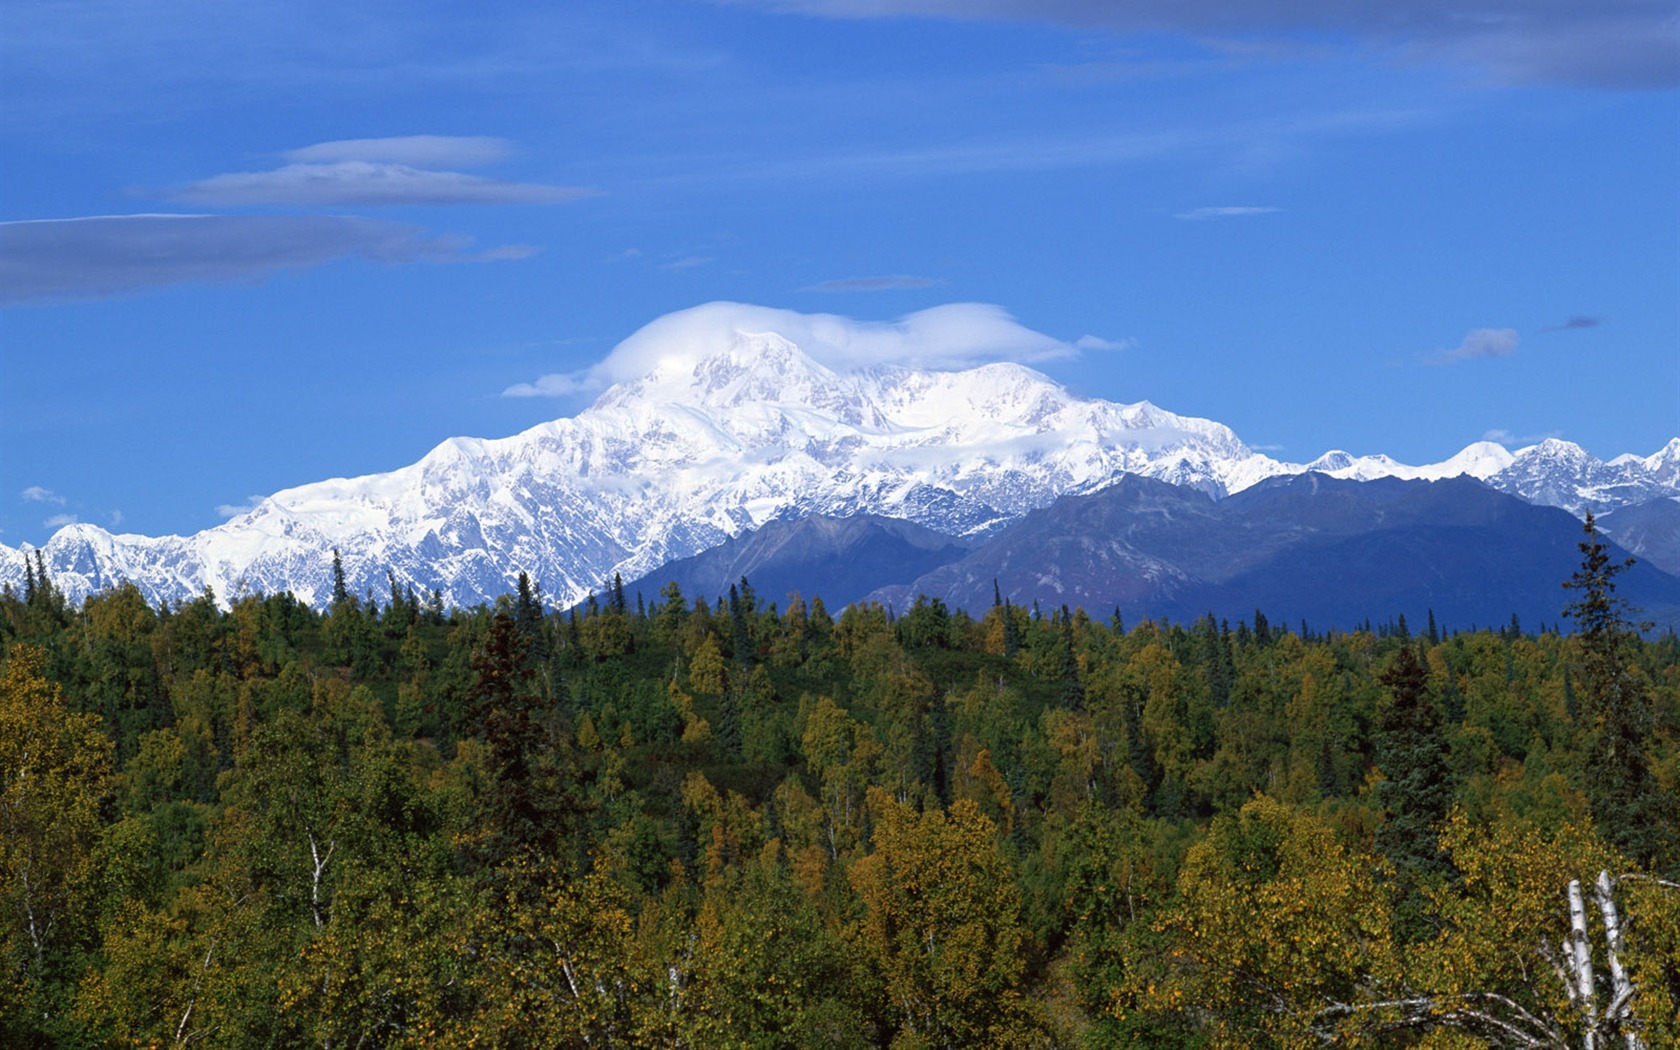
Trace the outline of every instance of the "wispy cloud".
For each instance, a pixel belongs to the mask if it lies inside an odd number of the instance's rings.
[[[812,292],[874,292],[923,289],[940,285],[946,282],[940,279],[908,275],[883,275],[827,280],[807,287],[801,290]]]
[[[1516,330],[1511,328],[1477,328],[1469,331],[1457,347],[1437,352],[1431,359],[1436,364],[1450,364],[1477,358],[1494,358],[1508,356],[1515,352],[1520,342],[1520,338]]]
[[[1594,316],[1575,315],[1570,317],[1561,324],[1546,326],[1540,330],[1545,333],[1594,328],[1600,326],[1601,318]]]
[[[252,495],[247,498],[245,502],[237,504],[219,504],[214,508],[217,515],[224,518],[233,518],[249,513],[262,503],[264,497],[260,495]]]
[[[597,391],[604,388],[605,384],[591,379],[587,370],[575,373],[557,373],[544,375],[531,382],[514,384],[503,390],[502,396],[519,398],[532,397],[561,397]]]
[[[1078,346],[1026,328],[998,305],[957,302],[908,314],[895,321],[860,321],[833,314],[810,314],[731,302],[715,302],[662,316],[622,341],[599,364],[578,371],[548,375],[504,389],[503,397],[563,396],[600,390],[614,383],[639,378],[661,368],[688,368],[706,356],[726,349],[743,334],[774,332],[788,339],[825,366],[844,373],[889,363],[941,369],[962,368],[993,361],[1039,362],[1077,357]]]
[[[416,135],[395,137],[334,140],[286,151],[280,155],[291,163],[272,170],[221,174],[172,191],[169,198],[193,204],[226,207],[265,205],[340,207],[373,207],[407,205],[538,204],[565,202],[596,194],[590,188],[504,181],[449,169],[493,164],[512,156],[513,148],[506,140],[490,137]]]
[[[1392,52],[1413,61],[1469,67],[1484,71],[1494,82],[1559,84],[1614,89],[1653,89],[1680,84],[1680,38],[1674,33],[1674,9],[1669,0],[1601,0],[1592,4],[1536,3],[1531,0],[1397,0],[1381,4],[1351,4],[1338,0],[1258,0],[1237,5],[1218,0],[1140,0],[1121,4],[1110,0],[718,0],[774,10],[843,18],[936,17],[959,19],[1013,19],[1107,29],[1122,33],[1175,33],[1209,43],[1232,37],[1251,46],[1295,34],[1315,34]]]
[[[1549,439],[1561,437],[1561,431],[1551,431],[1539,434],[1525,435],[1519,435],[1507,429],[1501,428],[1494,428],[1486,431],[1483,436],[1483,440],[1495,442],[1510,448],[1525,447]]]
[[[501,138],[478,136],[413,135],[409,136],[337,140],[286,151],[282,155],[286,160],[300,164],[329,164],[355,161],[408,165],[424,168],[486,166],[506,160],[514,152],[511,143]]]
[[[101,298],[188,282],[253,281],[280,269],[312,267],[349,256],[387,263],[479,261],[530,254],[522,248],[493,249],[476,255],[468,252],[466,238],[430,234],[419,227],[363,217],[324,215],[282,216],[220,216],[152,214],[0,223],[0,305]]]
[[[1131,339],[1111,340],[1093,335],[1087,334],[1074,341],[1073,345],[1075,349],[1082,351],[1112,352],[1133,349],[1136,345],[1136,341]]]
[[[64,513],[51,516],[43,521],[43,526],[47,528],[59,528],[69,525],[78,523],[79,517],[74,514]]]
[[[329,163],[297,163],[269,171],[224,174],[197,182],[172,193],[170,198],[190,204],[223,207],[274,205],[338,207],[372,207],[405,205],[538,204],[571,201],[595,194],[588,188],[507,182],[459,172],[418,168],[401,164],[352,160]]]
[[[1175,213],[1174,217],[1183,220],[1199,221],[1253,216],[1280,212],[1281,208],[1269,206],[1214,206],[1212,207],[1201,207],[1182,212]]]
[[[34,502],[58,505],[64,505],[66,501],[64,497],[46,488],[37,485],[27,487],[21,491],[20,498],[26,502]]]
[[[713,262],[714,258],[710,256],[690,255],[659,264],[657,268],[672,271],[680,271],[704,266]]]

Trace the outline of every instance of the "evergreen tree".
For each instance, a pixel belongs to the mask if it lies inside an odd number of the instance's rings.
[[[1583,523],[1587,538],[1578,545],[1582,555],[1581,566],[1563,586],[1577,595],[1563,609],[1563,615],[1576,623],[1579,649],[1578,677],[1581,720],[1591,740],[1586,772],[1587,793],[1602,833],[1615,846],[1638,861],[1650,864],[1674,848],[1675,821],[1659,816],[1662,810],[1646,747],[1651,721],[1650,700],[1626,652],[1636,634],[1629,601],[1615,594],[1615,578],[1633,564],[1632,559],[1613,561],[1590,512]]]
[[[1443,870],[1444,865],[1436,846],[1437,828],[1446,817],[1451,798],[1444,742],[1435,710],[1428,697],[1428,673],[1410,645],[1402,645],[1379,680],[1390,692],[1391,702],[1382,709],[1374,742],[1374,762],[1384,778],[1377,786],[1377,797],[1387,816],[1376,832],[1375,847],[1399,869],[1427,873]]]
[[[1063,706],[1073,711],[1083,711],[1085,702],[1085,692],[1081,679],[1079,665],[1074,645],[1073,619],[1065,603],[1060,610],[1061,645],[1061,699]]]
[[[753,661],[753,649],[749,628],[746,617],[746,602],[737,586],[732,584],[729,592],[728,607],[731,624],[731,634],[732,654],[735,661],[744,667],[750,667]]]
[[[539,661],[547,655],[542,651],[546,648],[543,632],[544,615],[538,589],[534,588],[526,572],[522,571],[518,574],[514,611],[514,622],[524,640],[530,657]]]
[[[339,550],[335,546],[332,550],[332,606],[336,609],[348,603],[350,599]]]
[[[471,661],[474,680],[466,695],[468,718],[479,727],[486,745],[493,778],[482,848],[488,861],[496,864],[526,846],[552,855],[571,829],[572,818],[582,809],[575,795],[575,775],[550,737],[552,707],[532,685],[532,672],[523,634],[512,617],[498,612],[491,621],[490,632]]]
[[[1013,659],[1019,651],[1021,644],[1021,640],[1019,626],[1016,621],[1014,608],[1006,598],[1003,608],[1003,642],[1006,657]]]

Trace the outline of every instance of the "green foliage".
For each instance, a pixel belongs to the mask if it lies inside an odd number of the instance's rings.
[[[1641,639],[1614,598],[1615,570],[1588,542],[1576,593],[1577,634],[1300,632],[1266,622],[1120,625],[1065,608],[1043,616],[1001,600],[978,621],[926,598],[895,619],[880,605],[852,605],[833,619],[817,597],[764,606],[744,579],[716,607],[670,588],[632,610],[618,581],[572,615],[549,615],[531,578],[497,607],[444,611],[389,576],[384,609],[347,592],[320,613],[286,595],[194,600],[155,610],[130,586],[70,607],[32,564],[29,595],[0,594],[0,855],[1,1045],[963,1046],[1478,1045],[1494,1040],[1488,995],[1522,1006],[1545,1039],[1577,1043],[1587,1021],[1546,959],[1570,924],[1564,885],[1609,874],[1627,926],[1619,960],[1639,989],[1630,1015],[1600,1025],[1601,1046],[1637,1023],[1652,1047],[1673,1036],[1680,978],[1672,793],[1680,782],[1680,643]]]

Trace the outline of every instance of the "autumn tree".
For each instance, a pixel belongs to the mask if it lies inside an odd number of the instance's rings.
[[[1171,956],[1148,1001],[1154,1008],[1171,1011],[1204,1028],[1212,1047],[1288,1047],[1352,1037],[1359,1024],[1336,1011],[1395,974],[1386,901],[1369,860],[1339,843],[1332,828],[1318,817],[1260,795],[1234,815],[1214,820],[1207,838],[1189,851],[1178,880],[1178,899],[1156,922],[1169,941]]]
[[[867,911],[861,934],[881,971],[896,1030],[894,1047],[1027,1047],[1044,1042],[1040,1025],[1024,987],[1027,934],[1020,920],[1020,896],[1009,863],[997,846],[994,826],[971,801],[959,800],[947,811],[936,808],[920,813],[877,788],[869,794],[875,820],[873,852],[850,869],[850,880]]]
[[[15,646],[0,676],[0,1029],[12,1045],[50,1045],[63,1004],[55,1001],[73,963],[72,951],[89,930],[82,928],[92,916],[83,897],[111,774],[111,747],[103,735],[98,714],[71,714],[57,685],[43,676],[44,653],[30,646]]]

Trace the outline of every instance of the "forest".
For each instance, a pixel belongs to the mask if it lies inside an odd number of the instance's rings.
[[[1615,589],[1616,564],[1589,530],[1579,572],[1559,590],[1560,629],[1443,630],[1398,619],[1349,631],[1267,621],[1136,622],[1078,609],[850,606],[835,612],[815,596],[757,594],[744,578],[725,595],[629,594],[614,580],[577,610],[554,610],[527,576],[496,605],[457,610],[397,584],[314,610],[288,594],[202,597],[156,609],[132,586],[113,586],[72,608],[40,565],[0,597],[0,1039],[5,1047],[1310,1047],[1674,1047],[1680,1033],[1680,638],[1646,637]]]

